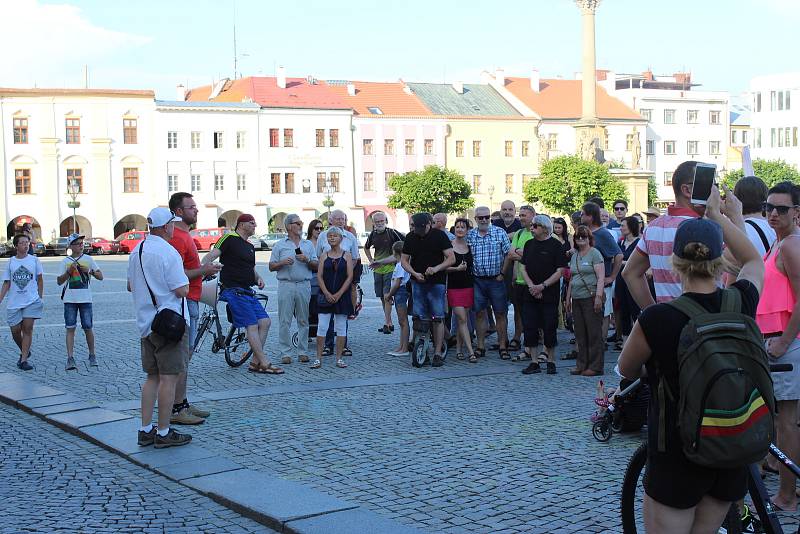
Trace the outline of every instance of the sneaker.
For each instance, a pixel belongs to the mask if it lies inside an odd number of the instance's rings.
[[[92,354],[90,354],[88,360],[90,366],[93,367],[98,367],[98,365],[96,355]]]
[[[391,351],[387,353],[387,354],[391,356],[401,357],[410,355],[409,351],[400,352],[402,351]]]
[[[199,417],[204,419],[210,417],[210,412],[206,410],[201,409],[194,405],[189,405],[188,410],[189,413],[194,416]]]
[[[70,356],[69,356],[66,363],[65,370],[68,371],[73,370],[77,370],[77,366],[74,357]]]
[[[27,371],[33,370],[34,367],[26,360],[25,361],[21,361],[17,363],[18,368],[22,370]]]
[[[292,362],[292,358],[289,356],[285,356],[281,358],[281,363],[284,364],[291,364]]]
[[[153,444],[154,442],[157,430],[155,426],[153,426],[150,431],[146,432],[141,430],[138,431],[138,435],[137,442],[139,446],[148,446]]]
[[[156,432],[154,439],[154,447],[157,449],[185,445],[191,442],[192,436],[188,434],[183,434],[178,432],[173,429],[170,429],[167,435],[162,437]]]
[[[202,418],[191,414],[188,407],[186,407],[177,412],[178,413],[173,412],[170,417],[170,424],[185,425],[197,425],[202,424],[205,420]]]
[[[433,357],[432,363],[432,367],[439,367],[443,366],[444,362],[444,360],[441,355],[437,354],[436,353]]]
[[[547,369],[546,374],[552,375],[557,374],[557,371],[556,366],[554,362],[547,362]]]
[[[540,373],[541,371],[540,365],[539,363],[534,361],[530,364],[524,369],[523,368],[522,373],[527,375],[531,374]]]

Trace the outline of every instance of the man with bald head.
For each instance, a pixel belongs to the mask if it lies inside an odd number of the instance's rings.
[[[449,231],[447,225],[448,219],[448,215],[445,213],[438,213],[433,216],[433,227],[444,232],[448,237],[451,241],[455,239],[455,235]]]
[[[504,230],[510,239],[514,233],[523,228],[519,218],[516,217],[516,208],[514,202],[510,200],[506,200],[501,203],[501,218],[492,221],[492,224]]]

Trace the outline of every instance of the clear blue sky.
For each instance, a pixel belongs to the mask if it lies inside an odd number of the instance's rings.
[[[580,13],[572,0],[509,0],[492,2],[455,0],[345,0],[338,2],[315,0],[277,1],[235,0],[240,71],[245,75],[273,75],[276,64],[286,66],[288,76],[314,76],[321,79],[404,80],[413,81],[477,81],[481,70],[503,67],[509,75],[526,75],[535,65],[544,77],[572,77],[580,67]],[[177,82],[196,86],[233,73],[233,0],[126,0],[0,0],[0,86],[80,86],[82,65],[89,64],[92,87],[155,88],[158,98],[173,99]],[[800,70],[796,41],[800,15],[800,0],[601,0],[597,18],[597,66],[621,72],[640,72],[649,68],[659,75],[687,69],[705,89],[729,90],[734,97],[747,89],[751,76]]]

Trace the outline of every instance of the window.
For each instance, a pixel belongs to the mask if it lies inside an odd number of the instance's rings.
[[[385,139],[384,142],[384,155],[394,155],[394,140],[392,139]]]
[[[274,194],[278,194],[281,192],[280,185],[280,173],[271,173],[270,177],[271,187],[271,192]]]
[[[473,141],[472,146],[473,144],[473,152],[472,150],[473,157],[480,157],[481,153],[481,141]]]
[[[609,150],[609,145],[610,135],[608,134],[606,134],[603,142],[604,143],[603,150]]]
[[[31,184],[30,169],[15,169],[15,190],[16,194],[31,194]]]
[[[737,130],[733,130],[732,128],[731,133],[731,144],[737,144],[738,132]]]
[[[714,155],[719,155],[720,151],[720,141],[710,141],[709,144],[709,154]]]
[[[192,131],[191,134],[191,148],[196,150],[200,148],[201,138],[201,133],[198,131]]]
[[[668,186],[672,186],[672,180],[673,172],[672,172],[666,171],[668,172],[664,172],[664,184]]]
[[[640,114],[647,122],[651,121],[652,113],[652,109],[640,109]]]
[[[521,141],[521,156],[524,157],[529,157],[529,141],[525,140],[526,141]]]
[[[524,191],[528,183],[529,183],[534,179],[534,175],[530,174],[523,174],[522,176],[523,184],[522,182],[523,191]]]
[[[66,144],[80,144],[80,119],[74,118],[67,118],[66,121]]]
[[[514,175],[512,174],[506,174],[505,177],[505,193],[513,193],[513,183]]]
[[[433,155],[433,139],[425,139],[424,142],[424,155],[428,156]]]
[[[293,147],[293,129],[289,128],[285,128],[287,129],[284,129],[284,147]]]
[[[177,149],[177,132],[173,131],[169,131],[167,135],[167,148],[170,149]]]
[[[284,178],[284,192],[292,195],[295,191],[295,177],[294,173],[285,173]]]
[[[124,144],[137,144],[137,119],[123,119],[123,140]]]
[[[215,174],[214,179],[214,190],[217,191],[223,191],[224,189],[224,175],[222,174]]]
[[[370,113],[373,114],[378,115],[382,115],[383,113],[381,109],[378,107],[372,106],[367,108]]]
[[[473,193],[480,193],[481,181],[481,175],[473,175],[472,186]]]
[[[363,147],[363,155],[373,155],[373,139],[363,139],[362,143]]]
[[[505,157],[512,157],[513,155],[513,141],[506,140],[504,148],[505,152]]]
[[[791,108],[790,103],[790,99],[791,91],[789,90],[787,90],[785,94],[785,108],[786,110],[790,110]]]
[[[139,192],[139,168],[123,168],[124,192],[129,193],[134,193]]]
[[[664,141],[664,154],[668,155],[672,155],[676,154],[675,147],[675,141]]]
[[[798,127],[793,127],[792,130],[792,146],[798,146]]]
[[[771,128],[770,131],[770,147],[773,148],[776,146],[776,132],[775,128]]]
[[[219,131],[215,131],[217,132],[214,132],[214,148],[217,149],[222,149],[223,147],[223,132]]]
[[[69,186],[75,182],[77,193],[84,193],[83,186],[82,173],[82,169],[66,169],[67,182],[67,186]]]
[[[778,95],[778,105],[777,109],[779,110],[783,110],[784,108],[784,92],[779,90]]]
[[[551,134],[548,134],[548,150],[557,150],[557,134],[553,133],[549,133]]]
[[[386,172],[384,178],[384,187],[385,191],[390,191],[391,189],[389,184],[390,180],[397,174],[394,172]]]
[[[310,180],[306,179],[303,179],[301,183],[302,183],[302,192],[305,193],[310,193],[311,191],[311,184]]]
[[[279,129],[275,128],[271,128],[269,131],[269,147],[280,147],[279,140]]]
[[[363,187],[364,191],[374,191],[374,179],[373,172],[363,172],[363,179],[364,183]]]
[[[665,109],[664,112],[664,123],[667,124],[675,124],[675,110],[673,109]]]
[[[720,120],[721,112],[719,111],[710,111],[709,114],[709,124],[715,125],[719,125],[720,124]]]
[[[783,129],[778,127],[777,132],[777,146],[779,147],[783,147],[784,145]]]
[[[761,92],[757,92],[755,96],[755,102],[754,106],[756,112],[761,112],[762,108],[762,103]]]
[[[646,140],[646,155],[654,155],[655,153],[655,141],[653,140]]]
[[[191,177],[191,182],[190,186],[192,192],[197,192],[201,191],[201,176],[198,174],[192,174]]]
[[[696,155],[699,153],[698,150],[698,141],[687,141],[687,154],[690,155]]]
[[[458,157],[463,157],[463,140],[457,140],[455,146],[455,156]]]
[[[324,192],[324,190],[326,183],[326,173],[324,172],[318,172],[317,175],[317,192]]]
[[[634,142],[634,134],[626,134],[626,151],[632,151]]]
[[[325,133],[324,129],[316,129],[316,147],[324,147],[325,145]]]
[[[771,91],[770,94],[770,111],[775,111],[777,107],[777,98],[776,91]]]
[[[168,192],[173,193],[171,192],[176,192],[178,189],[178,176],[173,174],[167,176],[168,180],[167,179],[168,187]]]
[[[246,148],[246,132],[242,131],[237,131],[236,134],[236,148],[241,150]]]
[[[339,140],[338,129],[330,129],[329,132],[330,147],[338,147],[339,145]]]
[[[762,147],[762,133],[760,128],[757,128],[756,131],[755,145],[758,149]]]
[[[741,131],[742,137],[742,144],[747,144],[748,142],[748,132],[747,130],[743,130]]]
[[[785,130],[785,146],[788,147],[792,145],[790,145],[791,135],[791,131],[790,127],[786,127]]]
[[[339,172],[334,171],[330,173],[330,179],[331,185],[335,193],[336,192],[340,192],[339,177]]]
[[[245,174],[237,174],[237,191],[244,191],[247,189],[246,176]]]
[[[28,144],[28,118],[14,118],[13,121],[13,130],[14,144]]]
[[[414,140],[412,139],[405,139],[405,155],[414,155],[415,153]]]
[[[697,124],[698,122],[698,114],[699,114],[698,110],[687,110],[687,123],[690,124]]]

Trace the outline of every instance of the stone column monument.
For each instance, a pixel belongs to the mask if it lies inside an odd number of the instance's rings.
[[[574,0],[582,13],[582,101],[581,118],[575,125],[577,154],[585,160],[602,160],[602,149],[605,145],[606,135],[605,127],[600,121],[597,115],[596,98],[596,65],[595,34],[595,12],[601,0]]]

